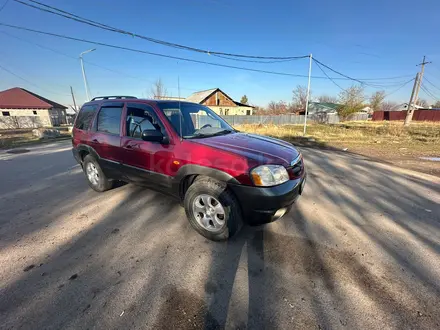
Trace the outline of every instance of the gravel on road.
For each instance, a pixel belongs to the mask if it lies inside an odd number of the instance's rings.
[[[288,329],[440,329],[440,178],[375,162],[366,157],[348,153],[310,149],[302,149],[309,176],[304,193],[290,213],[279,221],[260,227],[245,227],[240,234],[227,242],[211,242],[199,235],[191,228],[179,203],[168,197],[130,184],[99,194],[88,187],[80,166],[75,163],[68,141],[31,147],[27,153],[15,154],[0,152],[0,329],[172,329],[245,329],[273,328]]]

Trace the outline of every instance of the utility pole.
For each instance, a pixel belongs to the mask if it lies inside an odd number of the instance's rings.
[[[70,86],[71,93],[74,106],[73,110],[77,113],[78,113],[78,109],[77,109],[75,97],[74,95],[72,86]]]
[[[309,56],[309,63],[308,82],[307,92],[306,99],[305,112],[304,127],[303,134],[305,137],[306,133],[307,121],[308,111],[308,107],[310,92],[311,76],[312,66],[312,62],[313,58],[311,53]]]
[[[80,54],[80,60],[82,72],[85,88],[87,100],[86,100],[87,102],[90,101],[89,90],[86,76],[83,61],[83,55],[90,52],[97,50],[95,49],[96,48],[85,51]]]
[[[421,86],[424,73],[424,69],[426,64],[433,63],[431,62],[426,62],[425,59],[426,58],[424,55],[422,63],[421,63],[416,66],[421,66],[421,72],[416,75],[416,79],[408,106],[407,114],[405,119],[404,126],[409,126],[412,120],[412,119],[415,109],[412,109],[412,103],[414,98],[414,105],[416,105],[417,104],[419,91]]]
[[[413,114],[413,110],[411,109],[412,103],[414,99],[415,91],[417,90],[419,83],[419,73],[417,73],[415,79],[411,95],[409,103],[408,102],[407,115],[405,121],[404,126],[408,126],[412,118]]]

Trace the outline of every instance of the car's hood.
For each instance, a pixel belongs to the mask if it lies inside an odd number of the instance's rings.
[[[299,154],[292,144],[286,142],[281,140],[264,136],[254,134],[242,133],[233,133],[231,134],[223,135],[206,138],[192,139],[191,141],[234,153],[245,157],[253,161],[257,164],[278,164],[286,166],[290,165],[291,161],[295,159]]]

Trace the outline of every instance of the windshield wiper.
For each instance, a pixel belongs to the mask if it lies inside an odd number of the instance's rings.
[[[211,133],[209,134],[200,132],[196,133],[192,136],[190,138],[208,137],[216,136],[220,135],[224,135],[229,134],[235,132],[234,130],[226,129],[213,133]]]
[[[226,129],[219,131],[213,134],[211,134],[211,136],[222,135],[230,134],[231,133],[236,132],[233,130]]]

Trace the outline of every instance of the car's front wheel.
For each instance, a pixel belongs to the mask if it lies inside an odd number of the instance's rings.
[[[113,185],[113,181],[110,180],[106,177],[98,163],[94,157],[88,154],[84,159],[83,165],[83,169],[90,187],[98,192],[102,192],[111,189]]]
[[[210,178],[202,178],[194,182],[188,189],[185,195],[184,204],[186,213],[189,221],[193,228],[206,238],[217,241],[221,240],[225,240],[237,233],[242,228],[242,219],[239,205],[235,197],[227,188],[226,184]]]

